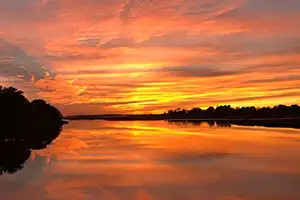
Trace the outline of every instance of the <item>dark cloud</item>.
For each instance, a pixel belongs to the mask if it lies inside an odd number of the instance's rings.
[[[149,69],[124,69],[118,70],[117,74],[118,73],[136,73],[147,72],[162,73],[162,74],[166,73],[169,75],[179,77],[208,77],[223,76],[235,74],[240,72],[224,70],[216,69],[212,67],[200,66],[179,66],[161,67],[157,67],[153,66],[153,68]],[[115,71],[109,70],[78,70],[80,71],[76,71],[76,73],[76,74],[105,74],[116,73]],[[75,72],[66,72],[62,74],[75,74],[75,73]]]
[[[276,82],[291,81],[299,81],[300,79],[300,75],[294,75],[290,74],[292,75],[288,75],[277,77],[265,79],[252,80],[246,81],[249,83],[272,83]],[[295,89],[294,87],[293,89]]]
[[[89,103],[79,104],[75,104],[65,105],[65,108],[71,107],[75,110],[76,107],[83,107],[81,106],[89,107],[89,106],[93,107],[104,108],[108,106],[114,106],[119,105],[117,106],[126,105],[136,104],[145,103],[153,103],[156,101],[154,100],[144,100],[139,101],[123,101],[117,102],[112,101],[108,102],[101,102]]]
[[[87,54],[87,55],[83,53],[71,54],[62,51],[60,52],[56,52],[56,54],[50,55],[48,55],[44,56],[44,58],[49,60],[56,61],[65,61],[69,62],[70,60],[75,61],[85,61],[98,60],[106,58],[106,57],[100,54],[101,53]]]
[[[257,0],[256,0],[247,1],[247,2],[245,6],[240,8],[241,9],[236,11],[240,13],[241,12],[247,14],[260,13],[258,14],[269,13],[273,13],[271,14],[278,13],[284,13],[299,12],[300,2],[299,0],[284,0],[286,1],[278,0],[263,0],[265,1]]]
[[[261,100],[261,101],[270,99],[279,98],[292,97],[300,95],[300,92],[283,92],[285,93],[273,94],[261,96],[247,97],[233,98],[227,99],[229,98],[217,99],[219,100],[214,99],[210,99],[209,101],[211,105],[219,105],[225,102],[246,102],[250,101]],[[279,91],[283,91],[280,89],[276,90]]]
[[[101,48],[109,49],[112,48],[129,47],[135,45],[135,43],[133,39],[128,37],[118,37],[114,38],[101,45],[98,46]]]
[[[215,159],[225,158],[229,156],[232,156],[233,154],[222,152],[207,152],[203,153],[199,152],[179,152],[175,153],[168,153],[163,157],[160,158],[156,161],[159,163],[173,163],[182,164],[197,163],[205,161],[212,161]]]
[[[37,58],[30,56],[23,50],[17,46],[7,41],[3,40],[0,39],[0,75],[3,76],[7,76],[18,77],[23,79],[27,81],[31,80],[34,77],[35,80],[39,80],[44,78],[47,77],[53,77],[53,73],[49,70],[43,67],[39,60]]]
[[[81,45],[88,46],[97,46],[97,45],[100,41],[102,39],[98,38],[89,38],[85,39],[80,39],[78,40]]]
[[[122,7],[120,15],[120,18],[125,21],[140,16],[143,12],[150,4],[154,0],[128,0],[126,4]]]
[[[9,18],[8,20],[15,21],[13,20],[20,21],[50,21],[48,22],[55,20],[57,13],[58,15],[58,10],[60,3],[58,0],[48,1],[44,4],[46,5],[41,6],[41,0],[21,0],[23,1],[16,0],[12,0],[8,1],[4,0],[0,0],[0,16],[3,16]]]
[[[238,73],[232,71],[216,69],[212,67],[194,66],[180,66],[176,67],[169,67],[161,68],[156,72],[161,72],[166,73],[173,76],[182,77],[208,77],[223,76],[235,74]]]

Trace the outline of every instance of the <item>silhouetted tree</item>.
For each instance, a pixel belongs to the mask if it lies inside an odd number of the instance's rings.
[[[190,110],[181,109],[171,110],[166,114],[165,118],[169,120],[185,120],[186,124],[186,120],[193,119],[188,122],[195,124],[195,122],[201,124],[199,121],[207,122],[211,126],[215,126],[215,122],[218,127],[229,127],[233,124],[247,126],[255,126],[278,127],[283,127],[300,128],[300,107],[297,105],[293,105],[289,106],[283,105],[274,106],[273,108],[267,107],[257,108],[253,106],[237,108],[233,108],[229,105],[223,105],[225,106],[210,107],[205,110],[197,107]],[[198,122],[194,121],[198,119]]]
[[[214,114],[215,108],[211,106],[212,107],[207,108],[204,113],[204,117],[207,118],[213,118],[214,116]]]
[[[230,105],[226,106],[219,106],[215,109],[214,116],[217,118],[230,118],[233,114],[234,109],[232,109]]]
[[[196,118],[201,119],[199,118],[206,119],[243,119],[266,118],[296,118],[300,117],[300,107],[297,105],[293,105],[289,106],[283,105],[274,106],[273,108],[267,107],[257,108],[253,106],[237,108],[233,108],[229,105],[224,105],[222,106],[218,106],[215,108],[211,106],[204,110],[198,107],[194,108],[190,110],[183,109],[169,110],[167,114],[166,114],[168,118]]]
[[[24,97],[23,92],[12,87],[8,87],[8,88],[0,86],[0,106],[1,110],[0,115],[0,174],[7,173],[12,173],[22,168],[24,163],[30,155],[32,149],[40,149],[44,148],[59,136],[63,125],[62,120],[63,117],[59,110],[44,101],[40,99],[30,102]]]

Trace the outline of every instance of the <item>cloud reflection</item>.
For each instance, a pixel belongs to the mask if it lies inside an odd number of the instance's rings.
[[[272,199],[283,200],[288,199],[295,200],[299,198],[298,188],[300,179],[299,175],[300,163],[297,159],[299,146],[299,130],[292,129],[258,128],[232,126],[231,128],[225,127],[211,127],[205,123],[200,126],[196,126],[192,124],[169,124],[165,122],[116,122],[94,121],[79,121],[67,125],[61,137],[56,140],[55,144],[44,150],[35,152],[36,156],[44,156],[43,163],[47,163],[48,158],[53,161],[48,165],[44,165],[41,171],[33,169],[30,161],[14,180],[6,179],[16,184],[20,181],[19,176],[27,170],[32,170],[33,175],[38,173],[33,182],[26,182],[23,188],[19,188],[17,196],[4,196],[9,200],[22,195],[28,195],[34,199],[97,199],[101,198],[107,200],[121,199],[127,200],[144,198],[145,199],[205,199],[209,200],[230,199]],[[0,184],[3,190],[10,188],[2,178]],[[34,187],[36,191],[34,197],[30,195]]]

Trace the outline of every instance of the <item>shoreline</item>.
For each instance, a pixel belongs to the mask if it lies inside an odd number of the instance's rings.
[[[190,123],[195,125],[199,125],[202,123],[207,123],[212,126],[223,127],[231,127],[232,125],[245,126],[254,126],[274,128],[291,128],[300,129],[300,118],[220,118],[216,119],[210,118],[178,118],[162,116],[74,116],[70,117],[63,118],[70,121],[89,120],[93,120],[116,121],[165,121],[172,122],[177,123],[175,122]]]
[[[101,116],[97,117],[93,116],[67,116],[62,119],[71,121],[78,120],[96,120],[117,121],[166,121],[273,121],[294,120],[299,120],[300,123],[300,118],[290,118],[286,117],[278,118],[198,118],[180,117],[176,118],[172,117],[164,117],[159,116],[159,117],[155,116],[151,117],[147,116]]]

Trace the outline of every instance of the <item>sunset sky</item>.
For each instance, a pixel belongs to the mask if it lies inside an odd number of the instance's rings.
[[[198,106],[203,107],[230,104],[235,107],[243,105],[270,106],[277,104],[300,104],[300,0],[294,0],[86,0],[0,0],[0,85],[8,86],[12,85],[23,90],[29,99],[42,98],[60,108],[64,114],[141,113],[160,113],[172,108],[190,108]]]

